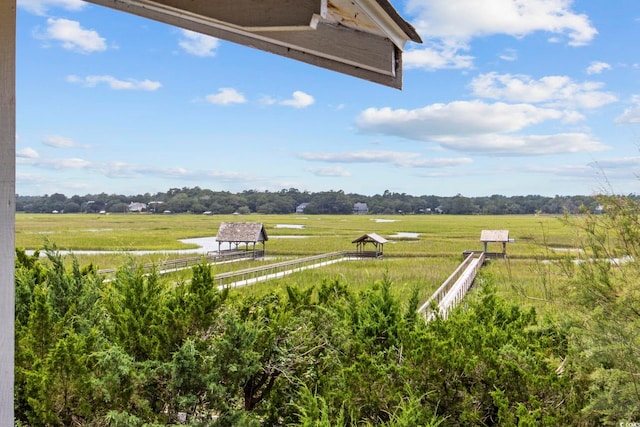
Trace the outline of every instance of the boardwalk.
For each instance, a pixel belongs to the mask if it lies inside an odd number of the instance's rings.
[[[362,258],[373,258],[369,252],[338,251],[329,253],[301,258],[218,274],[213,277],[218,289],[241,287],[268,280],[281,277],[308,269],[321,267],[343,261]],[[436,291],[417,311],[429,322],[438,315],[446,319],[450,311],[460,303],[472,285],[477,273],[485,261],[485,252],[469,252],[464,260]],[[159,274],[165,274],[189,268],[203,261],[203,257],[191,257],[154,264],[144,265],[145,270],[154,270]],[[207,262],[213,263],[228,262],[259,257],[263,255],[263,251],[225,251],[221,253],[211,253],[205,258]],[[115,274],[115,269],[99,271],[103,274]]]
[[[259,282],[281,277],[297,272],[308,269],[321,267],[335,263],[348,260],[353,259],[353,252],[344,251],[336,252],[313,256],[267,265],[215,275],[214,279],[217,283],[218,289],[231,288],[245,286]]]
[[[418,312],[423,315],[426,321],[431,321],[437,314],[446,319],[451,310],[463,299],[473,282],[478,271],[484,262],[484,252],[471,252],[460,265],[428,300],[419,308]]]
[[[316,268],[347,260],[363,258],[374,258],[367,252],[339,251],[301,258],[218,274],[213,277],[218,289],[239,287],[284,276],[307,269]],[[163,275],[191,268],[205,261],[212,264],[260,258],[264,255],[263,251],[225,251],[218,253],[211,253],[206,256],[185,258],[156,263],[147,264],[142,267],[146,275],[153,271],[158,274]],[[106,277],[103,281],[109,282],[118,269],[104,269],[97,272]]]
[[[227,250],[219,252],[211,252],[201,256],[176,259],[157,263],[151,263],[143,265],[142,268],[147,274],[154,271],[161,275],[188,269],[205,261],[212,264],[260,258],[264,256],[264,251]],[[110,269],[102,269],[97,272],[104,276],[113,276],[118,269],[112,268]],[[105,281],[109,281],[108,277]]]
[[[302,258],[241,270],[219,274],[214,277],[219,289],[244,286],[271,279],[280,277],[307,269],[320,267],[338,262],[363,257],[360,252],[339,251],[325,254]],[[451,310],[460,303],[472,285],[477,273],[485,261],[485,252],[472,252],[465,259],[429,299],[417,310],[428,321],[432,320],[438,314],[445,319]]]

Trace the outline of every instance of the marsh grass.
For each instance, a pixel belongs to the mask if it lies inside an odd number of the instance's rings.
[[[344,261],[326,266],[297,272],[284,277],[232,290],[232,294],[236,294],[260,296],[270,292],[274,292],[284,295],[287,286],[298,287],[305,289],[313,286],[317,289],[324,281],[338,281],[346,285],[352,290],[357,293],[367,290],[373,283],[378,282],[387,277],[392,281],[392,294],[405,302],[414,290],[418,289],[418,296],[421,301],[428,299],[432,294],[457,266],[461,262],[459,258],[454,259],[449,257],[435,258],[422,259],[410,258],[397,258],[378,260],[360,260]]]
[[[81,251],[91,250],[112,251],[116,253],[76,254],[81,266],[92,263],[99,268],[115,268],[132,260],[140,264],[154,263],[191,256],[164,252],[133,255],[128,251],[166,251],[196,248],[178,241],[182,239],[215,236],[221,221],[262,222],[269,237],[266,247],[267,260],[214,265],[215,274],[297,257],[353,249],[352,241],[365,233],[376,233],[390,240],[384,246],[385,260],[342,262],[316,269],[308,270],[233,291],[245,294],[259,294],[274,290],[284,292],[286,286],[318,286],[324,280],[338,279],[356,290],[364,289],[387,274],[392,281],[394,293],[405,300],[416,286],[425,300],[448,276],[462,260],[462,252],[466,250],[482,250],[483,246],[479,239],[482,229],[507,229],[515,242],[507,245],[508,259],[492,261],[483,270],[483,274],[491,275],[500,293],[528,304],[546,306],[559,290],[553,288],[549,270],[543,262],[568,256],[575,247],[576,237],[573,229],[561,218],[553,216],[512,215],[507,216],[395,215],[374,216],[366,215],[331,216],[269,215],[225,215],[219,216],[187,215],[114,214],[106,215],[84,214],[16,214],[16,247],[33,250],[41,248],[46,240],[55,244],[59,250]],[[393,238],[397,233],[418,233],[417,238]],[[172,275],[172,280],[187,280],[189,271]],[[501,251],[501,245],[489,246],[489,251]],[[295,225],[301,228],[286,228],[281,225]]]

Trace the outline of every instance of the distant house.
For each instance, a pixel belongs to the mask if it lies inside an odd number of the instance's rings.
[[[356,214],[367,214],[368,212],[368,207],[367,203],[361,202],[356,202],[358,203],[354,203],[353,209],[353,213]]]
[[[161,205],[165,202],[161,201],[152,201],[148,203],[148,208],[150,212],[156,213],[160,207],[159,205]]]
[[[295,213],[298,214],[304,213],[305,208],[310,204],[307,202],[304,203],[302,203],[296,207],[296,209]]]
[[[136,202],[131,202],[128,206],[128,211],[131,212],[142,212],[147,210],[147,206],[146,203]]]

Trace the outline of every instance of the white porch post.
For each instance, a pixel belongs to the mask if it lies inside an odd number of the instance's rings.
[[[14,355],[15,343],[14,324],[15,302],[14,280],[15,234],[15,169],[16,152],[15,147],[16,125],[16,93],[15,88],[16,66],[16,0],[0,0],[0,72],[0,426],[14,426]]]

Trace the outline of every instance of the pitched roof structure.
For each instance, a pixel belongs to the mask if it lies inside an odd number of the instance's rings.
[[[481,242],[499,242],[501,243],[509,241],[509,230],[482,230],[480,238]]]
[[[506,257],[506,246],[508,242],[510,242],[508,230],[482,230],[480,239],[484,247],[483,251],[486,255]],[[502,252],[496,253],[488,253],[488,243],[500,243],[502,246]]]
[[[388,0],[173,0],[87,0],[92,3],[127,12],[232,42],[248,46],[396,88],[402,88],[402,52],[407,41],[422,43],[421,39],[414,27],[403,19]]]
[[[368,243],[383,244],[388,242],[388,240],[382,237],[375,233],[370,233],[362,236],[352,241],[352,243],[356,244],[360,243],[365,244],[363,243]]]
[[[352,243],[356,244],[356,251],[358,254],[358,256],[367,256],[379,258],[383,257],[383,244],[389,242],[384,238],[375,233],[370,233],[362,236],[352,241]],[[365,248],[368,243],[371,243],[374,247],[374,251],[365,251]]]
[[[269,239],[262,223],[236,222],[221,222],[216,238],[217,242],[244,243],[251,243],[264,242]]]

